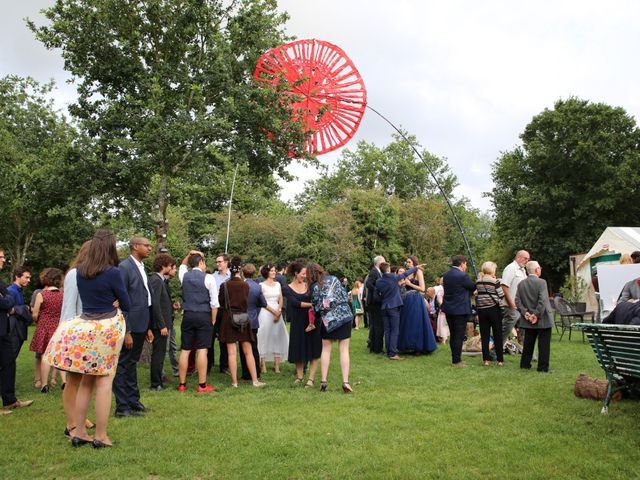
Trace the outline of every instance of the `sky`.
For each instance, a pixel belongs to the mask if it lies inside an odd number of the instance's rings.
[[[454,195],[467,197],[473,206],[485,211],[491,210],[490,201],[482,194],[492,189],[491,165],[502,153],[519,145],[519,135],[535,115],[552,107],[557,100],[575,97],[621,107],[637,119],[640,112],[640,97],[637,86],[640,75],[640,64],[637,60],[640,44],[640,2],[629,1],[555,0],[494,1],[344,0],[281,0],[278,7],[291,15],[286,27],[287,33],[299,39],[313,38],[330,42],[343,49],[361,73],[367,89],[368,104],[416,137],[423,147],[433,154],[445,158],[461,183]],[[0,19],[0,75],[14,74],[33,77],[40,81],[56,80],[56,104],[63,108],[75,99],[75,88],[69,85],[59,52],[46,50],[25,26],[24,17],[43,23],[39,10],[53,4],[53,0],[3,1]],[[355,136],[345,148],[355,149],[356,141],[365,140],[382,147],[391,141],[393,129],[368,110]],[[318,176],[315,170],[295,164],[289,169],[300,180],[283,185],[282,199],[290,200],[304,188],[304,180]],[[322,163],[332,165],[339,158],[340,150],[318,157]]]

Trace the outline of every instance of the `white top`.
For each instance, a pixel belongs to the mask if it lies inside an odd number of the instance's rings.
[[[132,254],[131,257],[138,268],[140,273],[146,290],[147,290],[148,298],[148,306],[152,305],[151,295],[150,290],[148,284],[148,279],[146,271],[143,263],[138,261]]]
[[[279,300],[281,293],[281,285],[276,281],[274,285],[270,286],[262,282],[260,285],[264,296],[267,303],[269,307],[279,309]]]
[[[527,277],[526,269],[524,267],[520,267],[515,260],[511,263],[504,269],[501,280],[501,285],[507,286],[509,290],[509,295],[513,301],[514,300],[517,292],[518,284]]]
[[[211,308],[219,308],[218,293],[218,287],[214,278],[212,274],[205,274],[205,278],[204,280],[205,286],[209,292],[210,302]],[[181,284],[182,284],[184,276],[188,271],[188,266],[181,264],[178,271],[178,276]],[[197,267],[193,268],[201,271],[203,271]]]

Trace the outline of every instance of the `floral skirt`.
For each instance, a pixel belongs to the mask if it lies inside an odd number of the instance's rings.
[[[85,320],[79,316],[65,322],[61,322],[51,339],[42,357],[43,361],[56,368],[71,372],[102,376],[115,374],[119,356],[124,341],[125,331],[125,319],[119,310],[114,317],[101,320]]]

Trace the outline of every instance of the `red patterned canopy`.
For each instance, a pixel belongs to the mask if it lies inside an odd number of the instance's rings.
[[[302,119],[305,131],[310,132],[310,136],[305,148],[308,152],[319,155],[335,150],[344,145],[353,137],[361,122],[366,106],[366,90],[360,74],[343,50],[329,42],[317,40],[298,40],[293,42],[273,48],[260,57],[254,73],[254,79],[274,85],[284,82],[288,85],[288,92],[292,97],[292,119],[296,121]]]

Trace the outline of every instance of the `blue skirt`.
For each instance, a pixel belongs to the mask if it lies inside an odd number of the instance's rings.
[[[437,345],[433,330],[427,313],[426,304],[422,296],[418,292],[407,294],[404,299],[404,304],[401,312],[398,345],[398,351],[411,351],[423,353],[430,353],[436,350]]]

